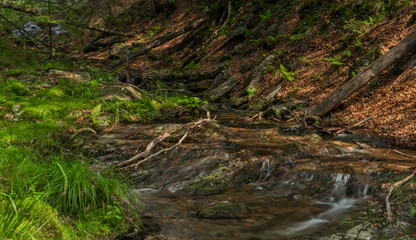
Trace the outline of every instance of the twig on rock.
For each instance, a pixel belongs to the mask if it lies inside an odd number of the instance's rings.
[[[389,192],[386,197],[385,200],[387,215],[387,220],[391,222],[393,219],[393,215],[391,211],[391,208],[389,199],[392,193],[395,188],[400,186],[406,183],[407,182],[416,175],[416,168],[411,174],[402,180],[398,182],[397,182],[390,186],[389,191]]]
[[[148,160],[161,153],[171,150],[176,147],[180,145],[187,136],[189,132],[195,129],[200,127],[205,124],[211,122],[216,120],[214,119],[207,118],[205,119],[201,119],[195,122],[188,123],[181,126],[177,128],[170,132],[167,132],[159,136],[150,142],[146,147],[145,151],[142,152],[125,161],[119,163],[115,166],[122,169],[130,167],[134,167],[137,168],[138,165]],[[185,133],[180,140],[176,144],[169,148],[163,149],[156,153],[151,155],[151,151],[156,145],[164,140],[173,134],[185,128],[187,129]]]

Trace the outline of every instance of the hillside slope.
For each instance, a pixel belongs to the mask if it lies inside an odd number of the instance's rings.
[[[365,67],[415,31],[415,4],[410,1],[334,1],[316,0],[294,1],[221,1],[207,6],[207,1],[176,0],[172,8],[162,8],[160,13],[155,13],[155,7],[151,1],[134,1],[119,9],[112,27],[122,30],[135,30],[139,33],[135,37],[123,38],[111,36],[95,39],[89,46],[102,42],[119,43],[114,46],[106,44],[88,50],[83,57],[96,60],[95,64],[108,65],[120,46],[129,46],[131,54],[146,49],[138,56],[130,59],[109,70],[125,81],[127,72],[129,81],[137,85],[151,87],[159,80],[165,81],[166,88],[193,92],[199,96],[206,96],[212,101],[225,103],[238,108],[265,111],[269,106],[290,101],[295,102],[290,112],[273,118],[300,119],[306,107],[319,102]],[[408,147],[416,147],[416,117],[414,95],[416,90],[413,53],[409,53],[405,57],[373,79],[372,83],[346,100],[319,122],[319,126],[340,125],[348,126],[370,117],[361,127],[389,138],[396,144]],[[181,31],[189,27],[182,35]]]

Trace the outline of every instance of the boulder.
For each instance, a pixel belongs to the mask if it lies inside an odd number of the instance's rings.
[[[126,57],[131,53],[130,49],[131,45],[115,45],[111,47],[109,54],[109,59],[113,60],[114,59]]]
[[[239,82],[238,78],[234,76],[232,76],[226,81],[221,84],[217,87],[211,90],[206,94],[208,98],[212,101],[214,101],[220,98],[225,95],[233,89],[235,85]]]
[[[49,76],[59,78],[67,78],[74,81],[81,83],[86,83],[90,81],[91,81],[91,76],[88,72],[78,71],[70,71],[58,69],[48,69],[48,72]]]
[[[344,235],[344,239],[353,240],[361,240],[378,239],[377,232],[377,228],[372,224],[368,222],[366,222],[358,225],[347,231]]]
[[[246,90],[251,89],[259,89],[259,85],[260,86],[263,79],[264,72],[268,70],[267,66],[272,65],[276,62],[276,56],[272,54],[268,56],[255,68],[251,74],[247,77],[245,87]]]
[[[304,103],[305,102],[293,100],[295,101],[292,101],[281,103],[277,105],[273,105],[266,109],[264,113],[264,117],[269,118],[275,117],[276,118],[282,120],[286,117],[284,116],[290,114],[291,111],[295,109],[300,105]]]
[[[111,101],[118,101],[122,100],[129,101],[137,99],[142,99],[141,93],[134,89],[134,88],[130,86],[112,85],[114,86],[109,86],[101,90],[99,94],[100,98]]]

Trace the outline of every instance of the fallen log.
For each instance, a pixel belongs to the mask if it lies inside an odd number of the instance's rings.
[[[109,70],[120,65],[129,60],[131,60],[139,56],[143,55],[147,53],[151,50],[168,42],[173,39],[178,37],[192,30],[197,28],[202,25],[205,21],[205,19],[200,19],[192,24],[174,33],[166,35],[163,36],[151,43],[142,49],[138,51],[132,53],[126,57],[123,58],[108,65],[103,66],[101,70]]]
[[[305,115],[306,117],[315,116],[319,116],[324,114],[328,112],[336,106],[345,99],[361,88],[373,78],[389,66],[395,62],[407,53],[413,50],[416,45],[416,31],[408,37],[388,51],[388,52],[378,59],[372,63],[365,69],[360,73],[337,89],[329,96],[321,102],[307,110]]]

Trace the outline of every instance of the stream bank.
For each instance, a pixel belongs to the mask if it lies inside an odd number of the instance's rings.
[[[389,143],[376,136],[365,133],[333,137],[321,136],[312,130],[304,129],[295,122],[251,121],[247,112],[228,110],[216,113],[216,121],[190,134],[181,145],[163,155],[159,155],[126,172],[140,194],[145,205],[143,234],[131,236],[123,239],[414,239],[414,226],[415,185],[413,181],[401,188],[391,200],[396,219],[392,224],[384,219],[384,198],[387,193],[389,184],[397,181],[408,175],[407,169],[416,165],[415,160],[393,152]],[[94,153],[97,159],[109,165],[123,161],[142,151],[151,140],[180,126],[187,119],[176,119],[162,123],[126,125],[104,131],[97,135],[85,136],[84,151]],[[173,138],[162,143],[156,151],[176,143],[179,139]],[[416,151],[399,149],[401,153],[416,157]]]

